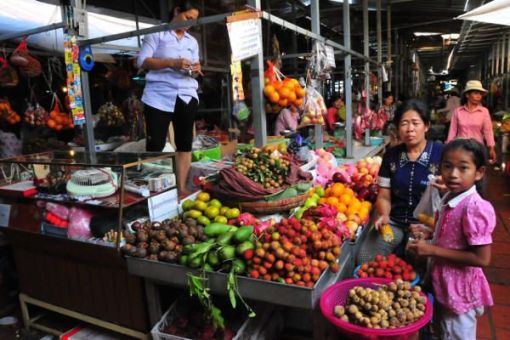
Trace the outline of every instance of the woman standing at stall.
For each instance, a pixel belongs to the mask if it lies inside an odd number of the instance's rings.
[[[476,80],[469,80],[466,85],[461,103],[462,105],[455,110],[452,116],[447,141],[449,142],[457,138],[473,138],[482,144],[487,146],[489,150],[489,163],[493,164],[496,160],[495,143],[491,119],[488,109],[482,106],[482,98],[488,92],[483,87],[480,81]]]
[[[194,78],[201,73],[201,67],[199,61],[199,47],[195,38],[188,33],[188,26],[174,30],[166,31],[145,35],[138,59],[138,66],[147,70],[146,83],[142,99],[145,105],[144,110],[146,125],[147,142],[146,151],[162,151],[166,143],[168,128],[171,121],[173,122],[176,148],[176,158],[177,184],[180,196],[184,196],[188,193],[185,185],[191,163],[191,152],[194,120],[198,107],[197,82]],[[199,9],[189,1],[174,1],[171,23],[176,23],[197,19],[199,15]]]
[[[420,101],[413,99],[406,102],[397,110],[394,120],[402,143],[390,149],[384,154],[382,163],[379,173],[379,193],[375,204],[378,216],[375,222],[375,228],[370,231],[367,239],[361,247],[358,257],[358,263],[370,261],[377,254],[387,255],[395,251],[403,253],[407,239],[409,224],[419,223],[412,214],[427,186],[429,174],[438,174],[442,145],[429,141],[424,137],[430,126],[430,120],[426,105]],[[384,241],[378,231],[379,227],[384,224],[389,224],[394,234],[394,239],[391,243]]]

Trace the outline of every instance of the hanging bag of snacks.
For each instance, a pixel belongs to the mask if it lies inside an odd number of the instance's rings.
[[[100,118],[100,122],[105,125],[109,127],[117,127],[123,125],[125,121],[124,116],[120,109],[111,102],[107,102],[107,103],[102,105],[98,110],[97,114]]]

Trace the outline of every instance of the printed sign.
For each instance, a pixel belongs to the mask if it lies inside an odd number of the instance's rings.
[[[261,23],[260,19],[250,19],[248,20],[244,20],[227,23],[227,26],[232,54],[232,61],[240,61],[256,55],[262,51],[261,32]]]

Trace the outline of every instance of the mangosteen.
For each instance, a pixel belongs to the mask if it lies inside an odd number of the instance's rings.
[[[151,227],[151,222],[149,221],[147,221],[143,223],[142,228],[143,229],[145,230],[149,230]]]
[[[132,255],[133,250],[136,251],[136,247],[132,246],[134,245],[127,243],[121,247],[121,252],[126,255]]]
[[[152,241],[150,244],[149,249],[149,253],[151,254],[155,254],[159,253],[161,247],[159,243],[155,241]]]
[[[177,253],[180,253],[178,254],[182,253],[183,245],[179,244],[177,244],[174,251]]]
[[[128,231],[124,231],[124,237],[127,243],[131,245],[134,245],[136,242],[136,236]]]
[[[137,231],[142,229],[142,224],[138,221],[136,221],[131,224],[131,228],[133,231]]]
[[[161,229],[162,226],[160,222],[154,221],[156,222],[152,222],[152,229],[158,230]]]
[[[195,243],[195,237],[192,236],[192,235],[188,235],[184,237],[182,242],[184,246],[185,245],[191,244]]]
[[[167,239],[167,236],[165,231],[163,230],[159,230],[158,233],[157,233],[155,238],[160,242],[161,242]]]
[[[198,228],[195,226],[190,226],[189,229],[189,235],[194,236],[192,237],[197,237],[199,233]]]
[[[161,243],[163,247],[166,250],[174,250],[176,245],[175,242],[171,241],[168,238]]]
[[[196,220],[191,218],[187,218],[185,221],[185,224],[190,227],[197,226],[197,222]]]
[[[156,254],[152,254],[150,255],[149,255],[148,259],[154,261],[158,261],[158,255]]]
[[[156,239],[159,232],[158,230],[151,230],[150,229],[149,234],[150,239]]]
[[[135,252],[134,256],[141,258],[145,258],[147,255],[147,250],[144,248],[137,248],[136,252]]]
[[[141,242],[146,242],[148,240],[149,236],[147,232],[148,231],[143,230],[139,230],[136,235],[138,241]]]
[[[199,234],[198,239],[203,242],[207,241],[208,239],[208,238],[204,233],[200,233],[202,234]]]
[[[150,245],[146,242],[140,242],[137,244],[137,248],[147,249],[149,246]]]
[[[165,233],[166,232],[168,237],[170,238],[174,236],[177,236],[179,233],[178,229],[175,227],[169,227],[165,229]]]
[[[178,254],[170,251],[170,252],[167,253],[166,259],[165,261],[170,263],[174,263],[177,262],[178,258]]]
[[[160,261],[164,261],[164,260],[166,257],[168,252],[165,250],[163,250],[159,252],[158,257]]]
[[[182,233],[187,234],[189,232],[189,228],[186,224],[182,223],[181,223],[178,228],[181,232]]]

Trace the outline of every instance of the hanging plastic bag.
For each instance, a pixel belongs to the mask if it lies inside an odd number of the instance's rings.
[[[246,120],[249,116],[250,115],[250,111],[249,109],[244,102],[245,101],[236,101],[233,106],[233,109],[232,114],[238,121],[242,121]]]
[[[324,44],[324,43],[317,40],[313,46],[312,52],[312,56],[310,59],[308,67],[311,72],[312,79],[321,80],[331,79],[331,73],[336,66],[332,49]],[[329,56],[333,56],[332,58]]]
[[[441,202],[441,197],[439,192],[437,188],[433,185],[436,181],[436,177],[433,175],[429,175],[427,187],[413,213],[414,217],[420,222],[432,229],[434,229],[435,223],[435,213],[440,210]]]
[[[24,75],[29,78],[39,76],[42,72],[42,67],[39,61],[35,57],[31,56],[29,52],[27,47],[26,38],[24,38],[12,54],[10,58],[11,64],[19,67],[20,73]]]
[[[79,208],[71,207],[69,214],[69,218],[68,237],[75,239],[86,239],[92,236],[90,228],[90,222],[93,215],[89,211]]]

